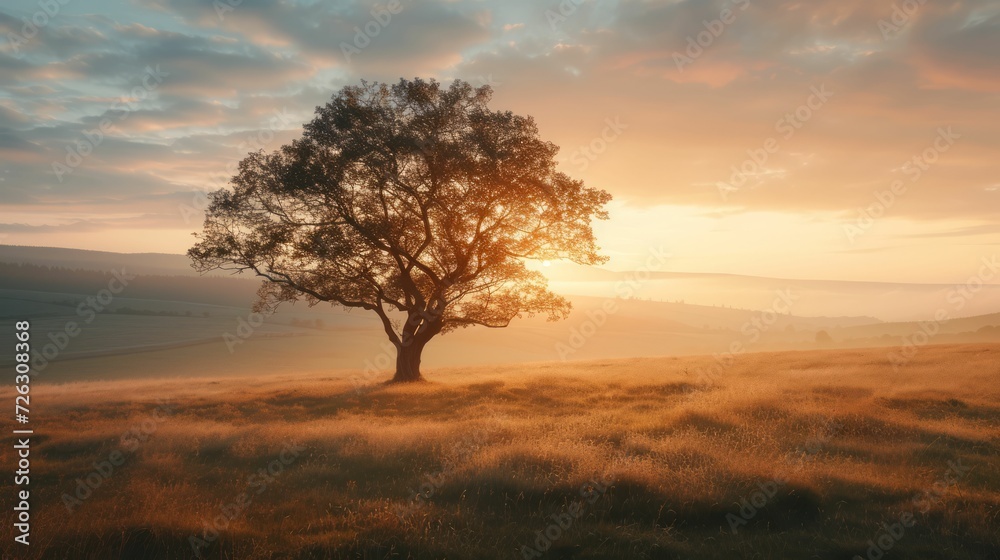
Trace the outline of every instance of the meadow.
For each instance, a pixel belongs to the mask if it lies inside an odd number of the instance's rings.
[[[925,346],[907,366],[894,371],[881,348],[745,354],[724,365],[707,356],[647,358],[428,369],[429,382],[406,386],[351,383],[352,371],[278,373],[247,369],[244,376],[41,383],[32,388],[32,544],[25,558],[404,559],[620,558],[625,559],[804,558],[831,559],[874,558],[977,559],[1000,557],[1000,345]],[[3,464],[15,464],[12,448],[0,450]],[[6,503],[13,490],[9,476],[0,485]],[[4,548],[13,541],[14,528],[3,525]]]

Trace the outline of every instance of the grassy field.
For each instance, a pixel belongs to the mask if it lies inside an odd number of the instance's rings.
[[[1000,348],[996,345],[927,346],[902,370],[893,372],[882,349],[749,354],[724,367],[708,356],[442,369],[424,372],[432,381],[414,386],[370,385],[357,390],[343,373],[234,377],[38,384],[32,390],[33,435],[31,474],[32,524],[30,553],[13,549],[14,527],[2,525],[4,558],[141,559],[217,558],[236,559],[308,559],[731,558],[840,558],[1000,559]],[[14,491],[7,475],[0,484],[6,505]],[[0,453],[4,465],[16,464],[9,444]],[[712,383],[698,373],[714,367]]]

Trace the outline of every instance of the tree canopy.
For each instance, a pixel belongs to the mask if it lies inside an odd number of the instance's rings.
[[[588,187],[557,169],[557,145],[541,140],[533,118],[487,108],[493,90],[456,80],[448,88],[437,82],[417,79],[392,85],[364,82],[343,88],[305,125],[302,137],[272,153],[254,152],[242,160],[229,188],[212,193],[203,230],[188,253],[198,270],[225,269],[252,272],[264,279],[254,310],[272,310],[282,302],[304,299],[311,305],[323,302],[375,312],[398,353],[395,381],[419,380],[420,352],[432,336],[475,324],[499,329],[521,315],[545,314],[551,321],[566,317],[570,303],[548,290],[545,276],[525,266],[525,259],[568,260],[583,264],[602,264],[592,227],[593,219],[607,219],[608,192]]]

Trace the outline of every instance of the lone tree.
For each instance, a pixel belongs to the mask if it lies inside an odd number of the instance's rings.
[[[591,226],[593,219],[607,219],[608,192],[587,187],[556,169],[557,145],[540,140],[533,118],[487,108],[493,90],[456,81],[445,89],[439,82],[416,79],[391,85],[367,82],[343,88],[305,125],[303,137],[269,154],[258,150],[241,161],[231,187],[211,193],[203,231],[188,253],[196,270],[250,271],[264,279],[254,311],[273,311],[281,302],[305,299],[311,306],[323,302],[375,312],[397,352],[394,382],[419,381],[421,352],[433,336],[467,326],[506,327],[514,317],[544,313],[551,321],[567,317],[571,304],[548,290],[544,276],[525,267],[525,259],[566,259],[583,264],[602,263]]]

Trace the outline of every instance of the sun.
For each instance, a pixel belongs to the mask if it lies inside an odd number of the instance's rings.
[[[541,264],[545,267],[549,267],[551,265],[550,261],[546,260]]]

